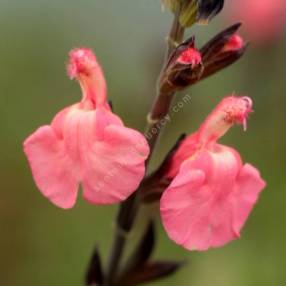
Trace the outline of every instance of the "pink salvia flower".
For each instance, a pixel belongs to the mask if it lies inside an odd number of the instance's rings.
[[[285,30],[286,26],[286,0],[240,0],[238,1],[230,1],[227,4],[227,14],[231,21],[238,21],[243,23],[243,28],[252,42],[259,44],[268,44],[268,43],[278,39],[282,35]]]
[[[213,247],[219,247],[239,237],[242,228],[265,184],[256,168],[249,164],[243,164],[238,152],[231,148],[217,143],[218,139],[225,134],[234,123],[246,124],[247,117],[252,108],[251,98],[230,96],[225,98],[206,119],[197,132],[186,138],[175,154],[166,175],[170,179],[175,178],[163,194],[160,203],[160,208],[163,224],[170,238],[187,249],[203,251]]]
[[[24,151],[28,159],[36,184],[44,196],[56,205],[62,208],[70,208],[74,206],[80,184],[82,185],[84,198],[88,201],[95,204],[111,204],[125,200],[131,193],[135,191],[144,175],[145,169],[144,163],[149,153],[149,147],[143,135],[132,129],[125,127],[119,117],[112,113],[106,98],[106,85],[104,76],[94,54],[88,49],[82,48],[71,51],[68,69],[69,76],[78,80],[82,90],[83,96],[81,101],[64,109],[57,114],[50,125],[42,126],[26,139],[24,143]]]

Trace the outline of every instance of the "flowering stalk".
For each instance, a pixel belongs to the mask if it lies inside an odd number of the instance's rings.
[[[121,204],[117,217],[116,223],[115,236],[109,260],[106,279],[106,286],[112,285],[118,271],[118,267],[125,247],[127,236],[131,229],[140,205],[140,201],[139,192],[134,192],[126,201]],[[146,164],[147,166],[152,155],[160,133],[160,129],[156,127],[157,123],[167,115],[172,102],[174,93],[165,94],[158,91],[158,93],[151,111],[148,116],[145,134],[150,147],[150,154],[149,159]],[[164,64],[163,65],[163,70],[171,53],[175,47],[174,43],[179,43],[183,40],[184,28],[180,25],[179,20],[180,12],[178,8],[175,14],[172,26],[168,37],[167,50]],[[152,136],[148,135],[152,132]]]
[[[147,118],[147,125],[145,131],[145,135],[147,138],[150,148],[150,155],[151,155],[154,150],[156,144],[160,133],[160,128],[157,127],[158,122],[165,117],[168,113],[173,99],[174,93],[173,91],[170,92],[161,90],[160,86],[157,87],[158,92],[157,96],[155,100],[152,108]],[[171,54],[177,45],[181,43],[183,39],[185,29],[181,25],[179,21],[180,10],[179,6],[174,17],[173,23],[168,37],[167,49],[165,59],[161,73],[160,78],[164,73],[165,67]],[[148,157],[150,161],[151,156]]]

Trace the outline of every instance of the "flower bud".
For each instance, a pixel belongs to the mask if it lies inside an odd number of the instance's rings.
[[[224,5],[224,0],[200,0],[199,3],[198,19],[197,20],[202,23],[208,22],[210,20],[222,10]]]
[[[237,61],[244,53],[247,47],[247,43],[236,33],[241,24],[235,24],[217,35],[198,51],[195,47],[194,36],[187,40],[177,47],[171,55],[169,60],[162,74],[160,81],[160,91],[164,93],[174,92],[185,88],[196,83],[201,80],[223,69]]]
[[[246,51],[247,45],[241,37],[237,33],[237,31],[242,24],[238,23],[221,32],[211,40],[204,46],[200,50],[202,56],[202,60],[204,65],[204,72],[202,76],[202,79],[207,77],[223,69],[237,61],[244,53]]]
[[[181,12],[179,17],[180,23],[183,27],[187,27],[192,26],[195,22],[202,23],[206,23],[210,20],[221,11],[224,5],[224,0],[163,0],[163,3],[173,12],[177,11]]]
[[[188,86],[190,82],[194,82],[199,79],[203,71],[202,60],[201,54],[195,47],[194,38],[192,38],[182,44],[175,50],[171,56],[163,73],[160,82],[160,91],[165,93],[174,92],[178,90],[182,89]]]

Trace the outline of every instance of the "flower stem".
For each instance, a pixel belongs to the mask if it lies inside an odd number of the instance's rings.
[[[108,266],[104,286],[112,286],[118,272],[118,267],[120,263],[122,256],[126,243],[127,237],[132,227],[137,213],[139,208],[139,199],[138,192],[134,192],[129,198],[120,205],[118,214],[117,215],[115,234],[108,263]]]
[[[147,118],[147,125],[145,131],[145,136],[147,137],[150,148],[150,153],[149,160],[150,160],[154,151],[155,146],[158,141],[161,130],[160,122],[168,113],[172,103],[174,95],[174,93],[165,93],[161,92],[158,86],[158,93],[155,99],[151,110]],[[161,74],[163,73],[169,57],[173,51],[177,44],[181,43],[183,39],[185,29],[179,24],[180,9],[178,9],[175,14],[173,22],[171,29],[167,38],[167,47],[165,59],[162,69]]]
[[[126,243],[127,237],[132,227],[139,209],[140,202],[140,198],[137,191],[132,194],[127,200],[120,205],[119,211],[117,217],[115,235],[109,259],[106,277],[105,286],[110,286],[114,285],[122,256]],[[149,159],[146,163],[146,169],[148,165],[153,153],[155,146],[158,141],[161,130],[158,124],[168,113],[171,105],[174,94],[164,94],[159,91],[152,108],[148,116],[146,129],[145,132],[150,148],[150,154]],[[162,70],[162,73],[169,57],[174,48],[176,43],[180,43],[183,39],[184,33],[184,29],[179,22],[180,9],[175,14],[175,15],[171,29],[168,38],[168,43],[166,55]],[[148,135],[152,133],[152,136]]]

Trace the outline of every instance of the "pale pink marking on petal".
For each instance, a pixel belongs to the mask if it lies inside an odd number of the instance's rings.
[[[123,126],[124,126],[122,120],[116,115],[110,111],[103,108],[98,108],[97,110],[96,108],[95,127],[95,131],[94,129],[95,135],[97,140],[104,140],[105,132],[105,128],[110,125]]]
[[[210,150],[203,152],[208,152],[212,159],[212,165],[207,165],[204,158],[196,160],[194,164],[195,168],[201,166],[208,171],[208,179],[210,184],[217,199],[223,198],[228,195],[232,191],[236,177],[238,172],[242,166],[242,162],[239,153],[235,149],[219,144],[214,144]]]
[[[38,187],[43,194],[45,196],[56,205],[62,208],[71,208],[75,203],[77,195],[78,184],[78,175],[75,171],[74,165],[66,153],[64,147],[63,142],[58,139],[53,129],[49,126],[43,126],[26,139],[24,143],[24,151],[27,157],[31,167],[34,179]]]
[[[63,139],[64,134],[63,133],[64,127],[66,120],[66,116],[70,111],[72,109],[76,107],[78,105],[76,104],[67,107],[57,113],[53,119],[51,123],[51,126],[54,131],[59,139]]]

